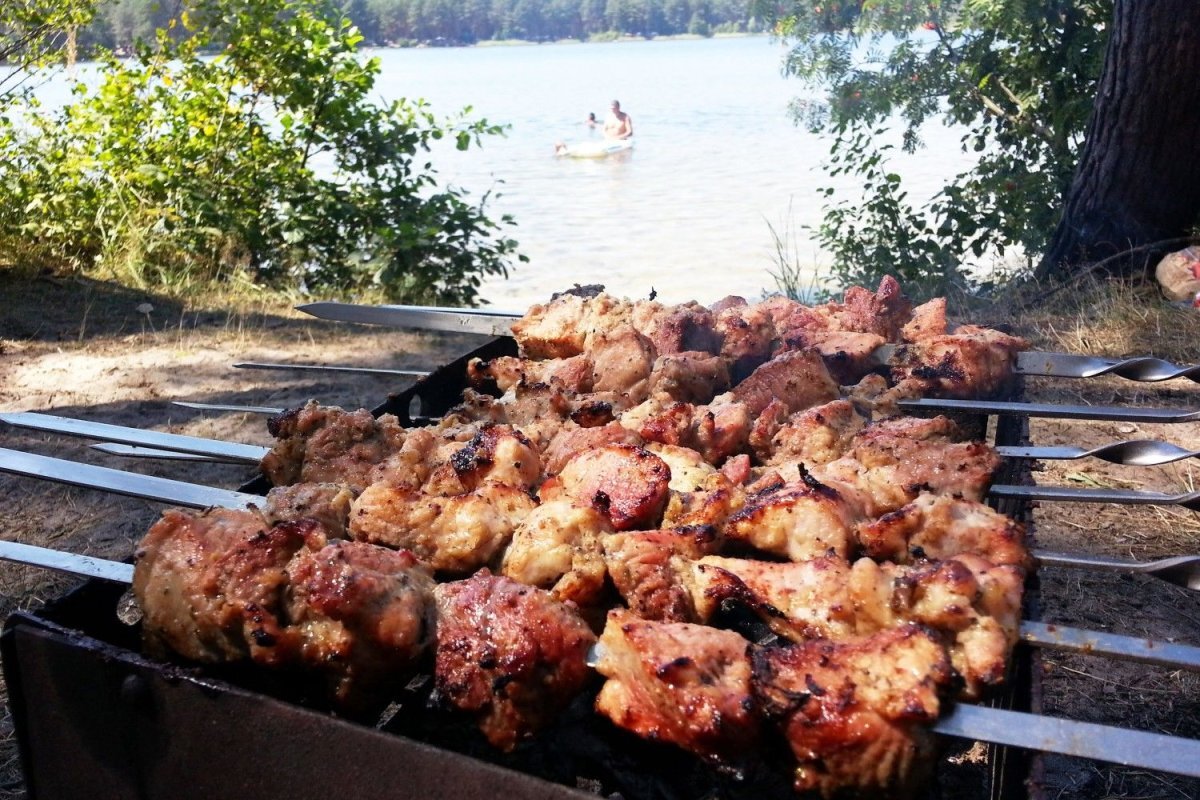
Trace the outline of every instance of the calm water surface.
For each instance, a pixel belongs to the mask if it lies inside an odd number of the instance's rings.
[[[573,283],[602,283],[621,295],[644,296],[654,288],[663,299],[712,301],[731,293],[753,295],[774,287],[773,241],[768,225],[791,232],[801,260],[814,267],[829,263],[801,228],[820,221],[817,187],[829,184],[817,167],[828,151],[827,143],[791,123],[787,104],[803,90],[799,82],[781,77],[782,47],[763,36],[725,39],[379,51],[383,69],[379,86],[386,97],[425,98],[443,115],[470,104],[491,122],[511,125],[508,137],[489,139],[478,152],[436,154],[442,179],[470,189],[475,196],[493,188],[502,196],[490,207],[516,217],[515,236],[531,263],[517,266],[508,280],[488,280],[483,296],[497,307],[517,308]],[[554,158],[553,143],[599,137],[582,123],[590,110],[602,119],[614,97],[635,120],[635,148],[629,152],[599,160]],[[928,132],[929,150],[897,160],[894,168],[910,180],[913,197],[927,197],[970,162],[958,152],[957,134],[939,127]]]
[[[467,188],[475,199],[490,191],[497,195],[489,207],[492,214],[510,213],[519,224],[511,233],[531,262],[517,265],[508,279],[489,279],[482,296],[497,308],[517,309],[575,283],[603,283],[616,293],[639,298],[655,290],[663,300],[711,302],[730,293],[754,297],[774,287],[774,245],[769,226],[789,234],[794,255],[811,271],[830,264],[803,228],[821,219],[817,188],[830,184],[817,167],[827,154],[828,143],[793,124],[787,106],[804,88],[780,74],[785,48],[764,36],[699,40],[379,50],[382,69],[377,88],[383,99],[424,98],[439,116],[453,115],[468,105],[491,122],[510,126],[507,137],[489,137],[482,148],[460,153],[448,145],[431,156],[442,182]],[[971,162],[959,151],[957,132],[931,126],[925,135],[929,148],[911,156],[898,156],[890,167],[903,175],[914,200],[924,201]],[[590,110],[602,119],[614,97],[635,120],[635,149],[602,160],[555,158],[553,144],[601,137],[582,123]],[[61,76],[38,89],[42,100],[51,106],[68,100],[68,81]],[[94,80],[96,71],[86,64],[77,73],[83,80]]]

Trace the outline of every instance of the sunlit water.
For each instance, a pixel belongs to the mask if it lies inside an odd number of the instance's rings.
[[[493,215],[511,214],[519,225],[509,230],[530,262],[516,265],[508,278],[486,280],[482,296],[495,307],[517,309],[575,283],[602,283],[618,294],[641,297],[655,290],[662,299],[710,302],[730,293],[752,297],[775,288],[775,247],[771,227],[788,238],[788,249],[808,271],[826,270],[831,259],[818,249],[806,227],[819,223],[821,202],[816,189],[831,184],[818,167],[828,154],[828,142],[793,124],[787,106],[805,87],[780,73],[785,49],[764,36],[697,40],[390,50],[374,51],[383,68],[377,87],[382,99],[424,98],[438,115],[450,115],[469,105],[491,122],[509,126],[508,136],[487,138],[483,147],[463,153],[447,148],[432,155],[441,181],[467,188],[475,200],[491,190],[496,196],[487,207]],[[903,175],[913,200],[924,201],[971,162],[960,152],[957,132],[931,125],[924,135],[929,147],[911,156],[897,155],[890,168]],[[600,137],[582,123],[591,110],[602,120],[612,99],[619,99],[635,122],[635,149],[602,160],[555,158],[553,144]],[[66,99],[65,81],[54,81],[38,91],[51,105]],[[850,192],[854,183],[843,180],[832,184]]]
[[[508,280],[488,280],[483,295],[496,306],[519,308],[571,283],[602,283],[621,295],[644,296],[654,288],[663,299],[711,301],[730,293],[752,295],[774,288],[775,252],[770,226],[791,237],[791,247],[810,269],[829,264],[803,228],[821,219],[817,188],[830,184],[817,167],[828,153],[828,143],[791,122],[788,103],[804,90],[799,82],[780,75],[784,48],[764,37],[699,40],[382,51],[382,90],[387,97],[423,97],[445,113],[469,104],[490,121],[512,126],[507,139],[488,140],[482,150],[439,158],[441,177],[479,193],[494,186],[501,195],[492,208],[517,218],[515,234],[530,262],[515,269]],[[554,158],[553,143],[599,136],[582,123],[590,110],[602,118],[614,97],[635,120],[635,149],[601,160]],[[958,134],[940,127],[928,131],[929,150],[896,161],[914,197],[929,197],[969,162],[958,149]]]

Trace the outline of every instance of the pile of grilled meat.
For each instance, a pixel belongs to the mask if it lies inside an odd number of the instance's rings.
[[[140,544],[134,582],[149,649],[207,663],[244,661],[325,675],[335,701],[348,710],[372,709],[418,672],[433,671],[439,701],[473,718],[493,746],[508,751],[536,733],[603,676],[594,710],[621,728],[733,768],[762,746],[787,752],[797,791],[906,794],[928,775],[935,747],[928,729],[946,700],[974,700],[1002,681],[1018,629],[1028,555],[1022,526],[981,503],[999,457],[948,419],[898,416],[896,400],[921,395],[980,397],[1005,389],[1021,339],[967,325],[949,333],[942,300],[913,308],[892,280],[875,292],[851,288],[842,302],[809,307],[780,297],[753,304],[731,297],[710,308],[567,294],[532,308],[513,328],[522,356],[471,363],[472,390],[437,424],[405,429],[392,417],[311,404],[271,420],[277,444],[261,465],[275,487],[258,510],[167,511]],[[897,345],[883,366],[873,356],[884,342]]]

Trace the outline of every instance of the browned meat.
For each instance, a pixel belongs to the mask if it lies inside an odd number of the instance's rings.
[[[650,740],[672,743],[706,759],[718,762],[733,761],[756,746],[759,726],[751,693],[749,643],[736,633],[687,623],[662,623],[639,619],[626,611],[611,611],[600,641],[600,660],[595,668],[608,679],[597,696],[596,709],[619,726]]]
[[[815,791],[828,798],[841,792],[857,792],[870,797],[909,796],[928,775],[934,763],[935,743],[926,727],[936,721],[941,706],[939,696],[951,681],[952,672],[944,650],[932,633],[915,625],[881,632],[863,641],[843,643],[819,640],[782,648],[753,648],[754,692],[767,717],[774,721],[785,735],[797,762],[794,784],[797,791]]]
[[[761,462],[770,465],[780,465],[800,462],[810,468],[826,464],[844,455],[857,435],[867,423],[849,400],[835,400],[794,414],[777,426],[765,442],[761,434],[757,442],[751,437]]]
[[[672,403],[664,396],[658,396],[627,413],[621,420],[622,424],[637,431],[646,441],[688,447],[697,451],[710,463],[716,465],[747,448],[754,417],[745,404],[731,401],[728,392],[709,405],[695,405],[683,403]]]
[[[201,513],[171,509],[150,529],[139,545],[132,589],[144,615],[143,630],[149,652],[162,655],[168,649],[192,660],[214,663],[250,658],[268,663],[275,660],[274,646],[283,630],[281,595],[287,581],[286,566],[311,532],[320,531],[317,522],[303,521],[272,526],[256,511],[216,509]]]
[[[337,539],[330,544],[317,521],[309,519],[268,526],[256,512],[214,509],[202,514],[169,510],[140,543],[133,590],[143,613],[143,631],[149,653],[163,653],[167,648],[189,659],[210,663],[249,660],[268,666],[291,669],[304,667],[328,676],[332,698],[342,707],[357,711],[377,703],[386,692],[408,677],[432,640],[432,581],[410,554]]]
[[[718,394],[730,388],[730,373],[728,364],[724,358],[701,352],[686,351],[672,354],[660,355],[654,363],[648,382],[650,394],[664,393],[679,402],[707,404]]]
[[[856,435],[846,455],[812,471],[822,481],[855,487],[866,501],[865,516],[875,517],[895,510],[913,501],[922,492],[946,494],[978,501],[982,498],[1000,461],[994,450],[982,442],[954,442],[961,434],[955,424],[943,417],[927,419],[898,417],[870,424]]]
[[[894,276],[885,276],[881,281],[877,291],[873,293],[863,287],[851,287],[846,290],[841,307],[834,312],[840,330],[873,333],[888,341],[897,341],[902,327],[911,318],[912,306]]]
[[[652,301],[639,301],[634,304],[632,321],[637,330],[651,340],[659,354],[673,354],[691,351],[700,351],[710,354],[719,353],[721,337],[714,328],[715,320],[713,312],[693,301],[669,307]]]
[[[526,584],[549,590],[556,599],[572,601],[579,605],[588,605],[596,601],[603,590],[607,573],[602,548],[602,539],[612,532],[612,526],[604,515],[589,506],[576,505],[566,500],[545,502],[533,510],[518,526],[503,559],[502,571],[505,576]]]
[[[288,486],[274,487],[268,492],[263,514],[270,524],[292,521],[306,518],[313,519],[320,523],[329,537],[347,538],[346,528],[351,505],[355,497],[354,492],[344,485],[328,483],[301,483]]]
[[[623,325],[614,328],[598,331],[589,339],[589,354],[593,363],[592,387],[596,393],[612,393],[619,398],[618,403],[621,408],[627,408],[642,402],[648,397],[650,377],[657,355],[653,342],[629,325]]]
[[[667,501],[671,471],[661,458],[642,448],[630,445],[610,445],[579,454],[568,463],[559,475],[544,483],[539,496],[543,502],[564,497],[594,508],[607,517],[615,530],[648,529],[657,526]]]
[[[886,342],[884,338],[873,333],[838,331],[816,331],[803,330],[787,335],[783,345],[788,350],[812,351],[820,355],[832,378],[839,384],[853,384],[869,373],[881,367],[881,361],[876,357],[875,350]]]
[[[568,294],[559,295],[549,303],[531,306],[525,315],[513,324],[512,329],[524,357],[537,360],[575,356],[586,351],[593,333],[606,331],[630,323],[633,311],[633,303],[602,293],[593,297],[585,298]]]
[[[337,540],[318,549],[311,546],[300,551],[286,567],[289,580],[286,609],[290,626],[288,633],[299,660],[328,674],[335,698],[344,705],[359,706],[403,685],[434,641],[435,620],[432,579],[409,552],[391,550],[364,543]]]
[[[889,363],[893,380],[898,383],[915,381],[925,395],[953,398],[984,398],[1003,393],[1011,384],[1017,354],[1028,347],[1026,340],[989,329],[964,325],[951,334],[925,337],[914,343],[900,346]]]
[[[730,374],[734,383],[741,381],[757,367],[768,360],[772,352],[775,333],[773,321],[767,310],[757,306],[747,306],[743,300],[741,305],[730,305],[717,313],[715,328],[722,338],[720,353],[730,364]]]
[[[832,554],[845,558],[850,554],[853,544],[853,526],[861,514],[850,494],[815,482],[804,480],[783,485],[773,491],[747,498],[743,507],[730,517],[724,528],[725,537],[748,544],[764,552],[800,561]]]
[[[526,313],[512,324],[513,334],[518,343],[523,357],[534,360],[571,357],[583,353],[587,330],[583,323],[587,310],[587,300],[579,296],[563,294],[546,304],[536,304],[530,307]]]
[[[441,697],[453,707],[477,715],[482,732],[494,746],[507,751],[550,721],[583,689],[591,676],[585,658],[596,637],[570,606],[554,600],[547,592],[483,571],[467,580],[438,585],[435,592],[439,614],[435,672],[436,687]]]
[[[521,384],[554,383],[573,394],[592,392],[593,367],[591,358],[584,353],[572,357],[549,359],[537,361],[515,357],[500,357],[489,360],[473,359],[467,364],[467,377],[475,387],[482,387],[493,381],[502,392],[507,392]]]
[[[712,550],[716,538],[704,531],[661,530],[621,533],[606,537],[603,543],[604,557],[608,572],[618,592],[635,615],[646,619],[677,622],[697,622],[691,585],[691,563]]]
[[[1002,682],[1007,659],[1016,642],[1022,594],[1023,573],[1014,567],[998,567],[969,554],[958,559],[908,567],[877,563],[865,558],[850,564],[838,558],[823,558],[801,563],[778,563],[709,556],[695,563],[690,587],[699,620],[709,620],[723,601],[734,600],[756,611],[775,632],[794,640],[828,638],[842,641],[916,621],[942,633],[950,649],[953,666],[964,681],[963,698],[977,699],[985,688]]]
[[[922,558],[938,560],[969,553],[979,554],[995,565],[1011,565],[1027,569],[1033,565],[1026,543],[1025,529],[1022,524],[979,502],[942,495],[922,494],[914,502],[874,520],[865,521],[858,526],[856,534],[863,553],[873,558],[903,563]]]
[[[349,530],[354,539],[412,551],[421,562],[434,571],[456,574],[469,573],[494,562],[508,544],[517,526],[537,505],[523,489],[487,482],[467,494],[443,497],[381,483],[368,487],[353,504],[350,517]]]
[[[751,416],[757,416],[774,399],[783,403],[790,413],[839,398],[839,385],[833,380],[819,355],[801,351],[788,351],[778,355],[759,367],[743,381],[730,391],[733,400],[744,404]]]
[[[904,325],[901,331],[901,336],[904,342],[916,342],[938,336],[946,335],[947,331],[946,308],[946,298],[933,299],[917,307],[913,311],[911,319]]]
[[[319,405],[315,401],[272,418],[268,424],[269,430],[279,441],[262,460],[261,470],[275,486],[303,482],[316,483],[320,482],[341,483],[360,489],[373,482],[372,474],[376,466],[401,449],[406,433],[394,416],[388,414],[376,420],[366,409],[350,412],[337,407]]]
[[[685,584],[691,592],[697,621],[708,622],[726,601],[735,601],[757,612],[777,634],[796,641],[818,638],[844,639],[875,631],[880,627],[865,620],[860,624],[856,598],[851,582],[851,567],[845,559],[832,555],[795,563],[781,563],[714,556],[705,556],[687,565],[690,580]]]
[[[450,463],[463,487],[469,492],[488,482],[529,489],[537,485],[542,471],[539,455],[531,441],[520,431],[504,425],[485,424],[471,440],[451,457]]]
[[[626,428],[616,421],[595,427],[582,427],[571,420],[560,427],[541,455],[546,475],[558,475],[572,458],[584,452],[612,444],[642,445],[642,439],[636,432]]]

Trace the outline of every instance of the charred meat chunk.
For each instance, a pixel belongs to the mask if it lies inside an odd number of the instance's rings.
[[[507,752],[555,717],[587,684],[592,673],[585,660],[596,637],[571,606],[554,600],[547,592],[483,571],[468,579],[436,586],[435,592],[439,614],[435,672],[436,687],[441,697],[455,708],[475,715],[488,742]]]
[[[596,709],[619,726],[650,740],[670,743],[715,763],[734,762],[757,744],[759,724],[752,697],[749,643],[736,633],[700,625],[646,621],[622,610],[611,611],[599,643],[600,659],[595,668],[608,679],[597,696]]]
[[[560,474],[543,485],[540,495],[543,502],[561,497],[567,497],[578,503],[591,506],[607,517],[616,531],[655,528],[660,519],[668,497],[671,470],[662,459],[645,449],[630,445],[610,445],[582,453],[569,461]]]
[[[928,775],[935,760],[935,742],[927,727],[938,719],[943,691],[951,682],[952,670],[937,636],[915,624],[879,633],[865,640],[849,643],[820,640],[784,647],[753,649],[754,693],[766,716],[783,732],[796,760],[793,785],[798,792],[817,792],[827,798],[847,791],[875,797],[909,796]]]

